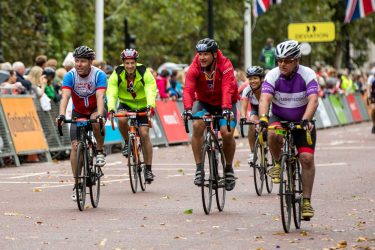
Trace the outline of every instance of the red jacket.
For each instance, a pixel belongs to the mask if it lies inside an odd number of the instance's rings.
[[[213,91],[209,90],[205,75],[201,70],[200,62],[197,53],[195,56],[186,74],[185,83],[183,94],[184,110],[191,109],[195,100],[198,100],[214,106],[221,106],[222,108],[231,109],[233,103],[236,103],[239,98],[238,91],[234,74],[234,70],[231,61],[227,58],[223,56],[222,52],[218,49],[216,61],[217,62],[214,80],[214,87]]]

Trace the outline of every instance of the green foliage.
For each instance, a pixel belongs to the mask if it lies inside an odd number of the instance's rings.
[[[150,66],[155,67],[166,61],[170,61],[178,63],[190,63],[195,53],[194,48],[197,41],[207,36],[207,1],[199,0],[104,0],[104,56],[106,61],[111,64],[121,64],[119,54],[124,48],[124,19],[128,18],[129,32],[136,35],[136,44],[140,54],[140,62]],[[67,53],[82,44],[95,48],[95,0],[58,1],[46,0],[20,0],[15,4],[10,1],[0,1],[0,19],[1,43],[6,61],[22,60],[28,65],[32,64],[35,57],[40,54],[44,54],[62,61]],[[252,46],[253,64],[257,64],[259,55],[267,37],[273,37],[276,43],[286,40],[288,23],[331,21],[336,23],[336,41],[329,43],[312,43],[312,51],[310,62],[320,60],[339,66],[343,63],[340,59],[345,52],[345,33],[348,29],[352,46],[356,51],[353,60],[354,65],[361,66],[367,59],[367,44],[365,38],[375,42],[375,34],[374,29],[375,15],[371,13],[368,17],[353,22],[346,26],[343,25],[345,4],[343,0],[285,0],[280,4],[272,6],[268,12],[253,21]],[[242,67],[243,63],[244,31],[244,0],[213,0],[214,8],[214,36],[225,55],[231,59],[235,67]]]

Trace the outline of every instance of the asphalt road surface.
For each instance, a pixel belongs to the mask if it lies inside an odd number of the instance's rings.
[[[104,169],[103,185],[99,207],[95,209],[88,204],[85,211],[80,212],[76,204],[71,200],[72,184],[71,170],[68,161],[34,164],[25,164],[21,167],[4,168],[0,169],[0,231],[1,249],[341,249],[375,249],[375,136],[370,133],[371,123],[363,123],[318,131],[318,141],[316,151],[316,176],[312,204],[315,209],[315,216],[310,222],[302,222],[301,229],[297,230],[292,226],[291,233],[284,234],[281,223],[279,199],[277,194],[278,186],[274,186],[273,192],[259,197],[255,193],[252,172],[247,164],[248,146],[246,139],[236,139],[237,145],[235,160],[235,170],[239,178],[235,190],[227,193],[226,205],[223,212],[219,212],[215,209],[210,215],[205,215],[202,206],[200,189],[193,185],[194,163],[190,145],[180,145],[167,148],[155,148],[153,169],[156,176],[155,180],[144,192],[132,193],[130,186],[126,164],[122,155],[114,154],[107,156],[107,165]]]

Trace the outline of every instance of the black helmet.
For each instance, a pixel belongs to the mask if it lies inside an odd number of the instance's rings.
[[[84,58],[92,60],[95,59],[95,52],[90,48],[86,46],[79,46],[81,47],[77,47],[74,52],[73,55],[74,58]]]
[[[206,38],[199,41],[196,46],[196,51],[199,52],[217,52],[218,48],[218,45],[216,41],[212,39],[208,38]]]
[[[258,66],[251,66],[247,68],[246,72],[246,76],[248,77],[255,76],[264,77],[265,73],[264,74],[264,69],[262,67]]]
[[[51,76],[51,78],[54,78],[55,76],[55,70],[51,67],[48,67],[44,68],[44,69],[42,74],[47,76]]]

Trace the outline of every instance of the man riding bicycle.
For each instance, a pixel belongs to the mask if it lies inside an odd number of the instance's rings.
[[[260,99],[262,83],[264,78],[264,71],[262,67],[258,66],[249,66],[246,71],[246,76],[249,80],[249,84],[242,93],[241,100],[241,113],[240,111],[242,121],[246,121],[246,120],[249,101],[251,105],[251,110],[249,119],[251,122],[258,123],[259,119],[258,108],[259,110],[259,99]],[[248,161],[250,164],[253,160],[254,155],[255,139],[255,126],[249,126],[248,135],[248,139],[251,151],[249,155]]]
[[[277,45],[275,53],[277,60],[278,66],[267,73],[262,87],[262,91],[259,108],[260,118],[260,126],[265,127],[278,124],[282,121],[302,122],[303,127],[311,131],[312,145],[309,145],[306,138],[306,132],[303,130],[296,130],[292,132],[299,155],[299,159],[302,166],[303,202],[302,209],[302,217],[308,219],[314,216],[314,211],[311,205],[311,197],[315,173],[314,153],[316,140],[316,128],[311,122],[318,106],[318,85],[315,72],[310,68],[300,65],[299,62],[301,55],[300,46],[297,41],[289,40],[281,43]],[[275,162],[275,167],[270,170],[270,175],[274,183],[280,183],[280,175],[281,169],[280,164],[282,143],[282,139],[280,135],[276,135],[274,131],[270,131],[268,137],[268,143]],[[268,118],[269,108],[272,101],[272,116]]]
[[[148,111],[149,117],[154,114],[156,91],[156,83],[155,79],[149,70],[143,65],[137,62],[139,55],[137,51],[133,49],[122,50],[121,57],[123,64],[119,65],[109,78],[108,83],[107,95],[108,109],[112,115],[117,108],[118,113],[126,113],[126,111],[136,112],[137,111]],[[139,125],[139,132],[143,148],[145,164],[146,164],[145,177],[146,182],[150,183],[155,179],[151,169],[153,152],[149,132],[148,117],[142,116],[144,117],[137,117],[137,121]],[[129,152],[128,151],[128,119],[125,117],[118,117],[118,124],[119,130],[125,142],[122,152],[124,156],[128,157]],[[117,100],[119,100],[119,105],[117,107]]]
[[[95,57],[95,52],[90,48],[86,46],[81,46],[76,48],[73,54],[75,62],[75,67],[65,75],[62,84],[62,97],[59,110],[59,115],[57,118],[57,122],[62,123],[65,119],[66,110],[70,97],[72,97],[73,105],[72,118],[79,118],[96,119],[103,124],[105,123],[106,112],[105,107],[105,94],[107,86],[106,75],[103,71],[91,65]],[[106,164],[105,155],[103,151],[104,145],[104,136],[101,135],[99,124],[92,124],[93,131],[97,144],[96,165],[102,167]],[[72,149],[70,157],[73,175],[75,170],[74,168],[77,156],[77,125],[73,123],[70,127],[70,134]],[[71,199],[76,200],[76,194],[74,191]]]
[[[220,120],[220,131],[223,141],[223,149],[225,156],[226,163],[225,172],[225,188],[229,191],[235,187],[235,178],[232,164],[236,145],[233,137],[234,129],[236,125],[236,108],[236,103],[238,99],[238,93],[232,64],[230,60],[223,56],[222,52],[218,49],[218,45],[215,40],[207,38],[198,42],[196,46],[197,53],[192,62],[187,72],[185,82],[185,86],[183,94],[184,108],[184,118],[188,119],[194,115],[202,117],[206,112],[213,113],[220,113],[226,118]],[[195,120],[193,123],[192,148],[196,164],[196,170],[194,184],[199,186],[202,185],[204,178],[204,172],[202,164],[202,156],[203,136],[205,128],[203,120]],[[232,129],[229,133],[226,126],[226,119],[231,120],[230,125]]]

